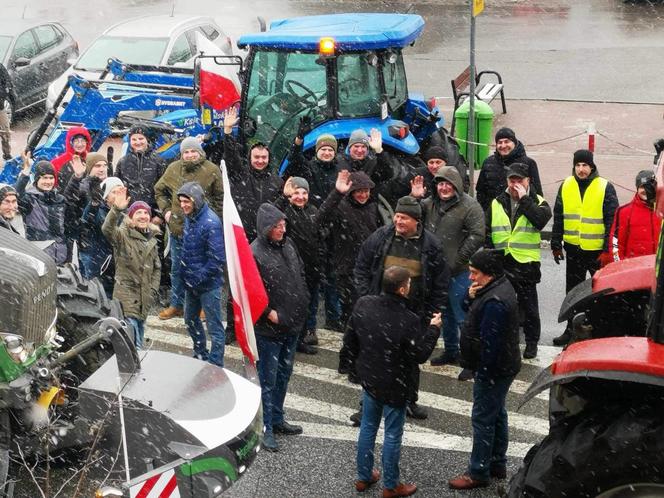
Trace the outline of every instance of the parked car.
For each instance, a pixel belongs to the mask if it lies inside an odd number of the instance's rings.
[[[59,77],[67,67],[69,59],[76,58],[79,54],[78,44],[71,35],[61,24],[54,22],[40,22],[5,18],[0,23],[0,61],[7,68],[12,84],[12,90],[7,107],[11,119],[17,113],[44,102],[49,84]]]
[[[128,64],[175,66],[193,66],[193,58],[197,54],[196,31],[221,48],[221,54],[232,55],[232,42],[213,18],[204,16],[162,15],[141,17],[123,21],[106,29],[57,80],[48,87],[47,108],[51,108],[65,85],[70,74],[75,73],[87,79],[97,79],[107,64],[108,58],[116,58]],[[64,102],[69,101],[70,97],[66,96]]]

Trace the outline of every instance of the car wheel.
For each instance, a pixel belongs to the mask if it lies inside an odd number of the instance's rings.
[[[664,420],[661,415],[662,401],[652,402],[638,402],[618,403],[607,406],[595,406],[567,419],[552,428],[550,433],[541,443],[530,450],[524,459],[523,466],[510,482],[507,498],[579,497],[658,496],[644,494],[656,487],[660,492],[664,483]],[[639,490],[640,494],[619,495],[621,489]]]

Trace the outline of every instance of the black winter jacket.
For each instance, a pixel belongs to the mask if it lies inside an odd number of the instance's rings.
[[[476,198],[485,212],[489,207],[491,201],[503,192],[507,186],[506,172],[510,165],[514,163],[522,163],[528,166],[530,181],[530,188],[540,195],[543,195],[542,187],[539,175],[537,164],[534,160],[527,156],[523,144],[519,141],[516,146],[507,156],[503,157],[497,151],[486,159],[483,164],[477,181],[476,190]]]
[[[461,366],[475,371],[478,378],[486,381],[496,378],[515,376],[521,369],[521,359],[519,347],[519,315],[516,294],[511,284],[504,275],[490,282],[485,288],[479,290],[471,304],[467,293],[465,306],[469,308],[460,334]]]
[[[160,156],[149,149],[144,152],[135,152],[130,149],[117,163],[115,171],[115,175],[122,180],[127,189],[132,201],[141,201],[146,202],[152,209],[154,213],[158,208],[155,198],[154,186],[163,175],[167,166],[166,162]]]
[[[409,391],[407,387],[412,365],[425,362],[433,350],[440,332],[437,327],[429,326],[423,330],[420,324],[420,318],[407,308],[407,300],[397,295],[382,294],[361,297],[357,302],[348,323],[344,337],[344,345],[349,353],[350,359],[354,362],[361,384],[366,391],[380,402],[395,407],[403,407],[406,403]]]
[[[258,208],[257,223],[259,236],[252,242],[251,246],[269,301],[265,311],[258,320],[255,327],[256,333],[263,336],[277,339],[285,334],[299,334],[305,322],[310,298],[305,278],[304,267],[294,243],[287,236],[280,242],[274,242],[268,239],[268,232],[278,221],[285,219],[285,215],[271,204],[264,203]],[[279,324],[274,324],[268,320],[267,316],[271,310],[275,310],[278,315]]]
[[[314,281],[320,278],[323,245],[321,238],[321,229],[318,209],[310,204],[306,205],[302,208],[292,205],[286,197],[281,196],[275,201],[274,205],[286,215],[287,225],[286,236],[293,241],[303,262],[306,276],[308,281]]]
[[[18,195],[18,208],[23,217],[26,233],[26,238],[31,241],[55,241],[43,250],[59,265],[64,264],[68,259],[67,241],[65,235],[65,215],[66,209],[65,198],[55,189],[47,192],[37,189],[35,185],[27,186],[31,177],[20,174],[15,187]]]
[[[422,270],[422,302],[414,303],[409,302],[410,309],[415,309],[423,320],[429,320],[435,313],[443,311],[446,307],[450,270],[445,260],[440,244],[434,235],[426,230],[422,230],[421,260]],[[362,245],[356,260],[354,272],[355,288],[359,296],[380,294],[385,260],[395,236],[395,226],[391,224],[376,230]]]
[[[528,195],[524,196],[519,202],[513,219],[516,220],[523,214],[536,229],[541,231],[552,217],[551,208],[545,200],[540,206],[538,203],[537,194],[531,190]],[[506,255],[504,261],[505,271],[511,281],[517,281],[535,283],[540,282],[541,278],[540,262],[519,263],[510,255]],[[486,229],[486,235],[485,246],[490,248],[494,247],[491,237],[491,218],[493,214],[493,203],[491,203],[485,215]],[[511,205],[510,196],[507,192],[503,192],[496,199],[500,204],[511,219]]]
[[[276,173],[271,171],[269,166],[261,171],[254,169],[243,156],[240,145],[231,134],[226,134],[224,140],[224,157],[232,190],[232,195],[236,205],[248,239],[250,242],[257,238],[256,219],[259,206],[267,202],[274,202],[281,194],[283,186],[283,181]]]
[[[344,196],[337,191],[333,189],[319,210],[322,223],[330,223],[330,235],[332,242],[332,250],[333,266],[337,274],[344,275],[352,275],[354,270],[356,258],[363,243],[378,228],[384,224],[376,201],[370,198],[368,202],[364,204],[357,203],[350,195]]]

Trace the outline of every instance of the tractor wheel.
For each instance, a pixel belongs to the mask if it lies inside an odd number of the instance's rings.
[[[102,285],[97,279],[85,280],[75,266],[69,264],[58,268],[57,294],[58,316],[57,326],[58,334],[64,338],[61,350],[65,351],[99,331],[96,322],[109,316],[124,320],[121,307],[118,301],[108,299]],[[82,381],[94,372],[108,359],[114,354],[110,342],[101,342],[95,347],[80,355],[69,365],[69,369]]]
[[[510,482],[507,498],[582,497],[604,498],[662,496],[658,494],[650,494],[654,488],[664,492],[664,421],[662,415],[663,402],[631,402],[594,407],[564,421],[552,429],[550,433],[541,443],[530,450],[524,459],[523,466]],[[627,489],[629,493],[622,494]]]
[[[10,453],[11,439],[12,433],[9,413],[6,409],[0,410],[0,498],[12,498],[15,483],[10,477],[9,471],[11,466]]]

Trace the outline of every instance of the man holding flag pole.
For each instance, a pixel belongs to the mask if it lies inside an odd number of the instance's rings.
[[[257,239],[249,246],[231,191],[226,166],[222,160],[222,171],[225,195],[223,211],[224,233],[229,280],[235,319],[236,338],[243,352],[252,364],[256,362],[262,393],[264,431],[263,447],[269,451],[280,450],[273,434],[293,435],[302,433],[302,428],[285,422],[283,408],[288,384],[292,370],[298,334],[304,324],[309,300],[302,261],[292,241],[285,238],[285,215],[270,203],[260,205],[257,216]]]

